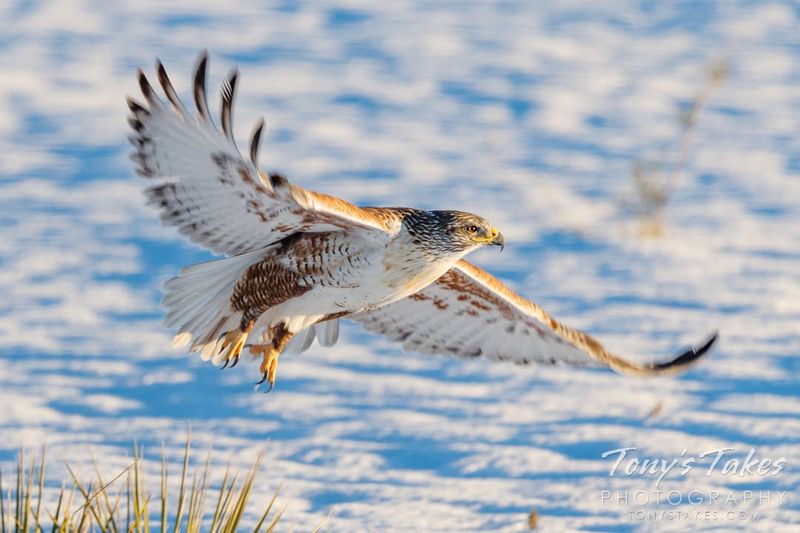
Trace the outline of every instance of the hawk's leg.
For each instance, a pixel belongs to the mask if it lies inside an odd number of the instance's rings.
[[[278,359],[282,351],[286,344],[291,338],[294,335],[286,329],[284,325],[281,324],[276,327],[272,337],[272,341],[268,344],[250,346],[250,352],[255,355],[262,355],[263,359],[260,366],[260,370],[263,374],[262,379],[255,384],[258,385],[267,381],[269,385],[267,391],[271,391],[275,382]]]

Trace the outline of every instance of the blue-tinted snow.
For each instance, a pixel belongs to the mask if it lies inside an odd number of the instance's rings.
[[[125,467],[134,438],[156,453],[162,440],[176,457],[189,424],[201,450],[213,444],[221,467],[228,459],[243,468],[265,447],[264,497],[282,481],[289,520],[309,530],[328,514],[327,530],[524,530],[532,506],[545,529],[627,530],[688,527],[680,518],[645,522],[635,511],[742,511],[757,519],[746,527],[774,531],[800,520],[800,358],[800,164],[800,79],[799,12],[790,2],[505,2],[501,3],[365,2],[130,2],[9,0],[0,5],[0,457],[11,460],[17,446],[48,443],[54,481],[61,457],[88,466],[87,446],[108,470]],[[124,96],[137,93],[133,70],[161,57],[184,96],[197,52],[205,47],[211,51],[211,84],[236,64],[242,72],[234,127],[243,139],[260,113],[268,118],[261,161],[303,185],[362,203],[467,209],[485,215],[504,231],[509,245],[502,256],[484,251],[473,257],[566,322],[598,334],[613,350],[635,357],[666,355],[718,327],[723,341],[707,361],[681,377],[641,381],[601,371],[529,368],[401,354],[398,347],[348,325],[337,347],[282,359],[275,393],[252,393],[253,365],[223,372],[170,349],[170,334],[160,325],[160,284],[183,265],[210,258],[158,224],[157,215],[145,207],[127,153]],[[742,495],[746,490],[771,494],[770,502],[641,505],[603,500],[603,491],[654,491],[651,478],[609,474],[605,450],[636,445],[641,457],[668,458],[728,447],[741,459],[752,447],[760,457],[787,460],[780,475],[669,475],[660,489]],[[702,88],[708,66],[723,56],[729,58],[730,77],[707,104],[694,135],[691,153],[660,239],[644,240],[619,205],[632,190],[632,162],[675,145],[678,112]],[[733,519],[692,515],[692,529],[743,526],[738,513]]]

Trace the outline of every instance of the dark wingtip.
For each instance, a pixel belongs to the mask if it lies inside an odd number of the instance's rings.
[[[290,186],[289,183],[285,177],[280,174],[276,173],[269,174],[269,177],[271,186],[276,189]]]
[[[183,105],[180,101],[163,64],[160,59],[156,59],[156,71],[159,82],[165,94],[175,110],[182,115],[186,115],[186,111]]]
[[[128,106],[131,112],[138,116],[140,114],[144,115],[148,115],[149,111],[140,103],[131,97],[127,97],[126,100]]]
[[[224,133],[229,140],[235,144],[232,131],[232,109],[235,93],[236,83],[238,76],[238,69],[233,69],[223,83],[221,93],[221,122]]]
[[[142,69],[138,67],[137,72],[137,77],[139,85],[143,95],[149,103],[152,103],[154,99],[154,93],[152,87]]]
[[[199,56],[195,72],[194,83],[193,87],[196,106],[198,112],[203,119],[209,120],[208,107],[205,92],[206,76],[206,72],[208,60],[208,52],[204,49]]]
[[[194,79],[195,85],[199,85],[204,86],[205,82],[206,72],[208,60],[208,55],[206,51],[202,51],[198,58],[197,63],[195,70],[195,77]]]
[[[257,123],[252,135],[251,139],[250,148],[250,159],[254,165],[258,166],[258,162],[257,162],[260,143],[260,138],[263,130],[265,126],[265,121],[262,116]]]
[[[230,71],[226,80],[226,84],[223,87],[223,96],[227,96],[227,98],[232,100],[235,93],[235,88],[236,82],[238,78],[239,73],[237,68],[235,68]]]
[[[143,124],[142,123],[138,118],[134,117],[128,117],[128,123],[132,129],[136,131],[137,133],[141,132],[143,128]]]
[[[687,350],[679,355],[671,361],[653,365],[652,370],[656,373],[662,373],[679,372],[698,361],[702,357],[711,350],[719,338],[719,331],[714,331],[704,343],[698,347],[691,347]]]

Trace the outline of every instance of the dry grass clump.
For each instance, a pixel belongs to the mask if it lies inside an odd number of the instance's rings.
[[[262,455],[258,456],[245,476],[241,478],[228,467],[211,506],[209,479],[210,454],[203,468],[190,468],[190,438],[187,436],[177,497],[168,494],[168,462],[163,452],[161,459],[160,492],[155,499],[146,488],[143,470],[144,457],[140,448],[134,445],[133,463],[111,479],[104,478],[94,461],[94,475],[91,481],[83,482],[67,464],[70,480],[63,483],[56,499],[46,500],[45,473],[46,455],[44,447],[40,456],[27,461],[22,450],[18,456],[15,484],[7,488],[3,484],[5,480],[0,470],[0,533],[35,533],[49,531],[56,533],[108,532],[148,533],[155,531],[231,533],[243,530],[242,519],[253,495],[253,484],[259,471]],[[273,532],[284,511],[272,512],[278,494],[277,490],[259,510],[260,517],[252,531],[256,533]]]
[[[633,194],[623,202],[626,208],[636,213],[640,235],[646,237],[658,237],[663,234],[666,210],[678,185],[690,153],[692,137],[702,111],[709,99],[728,77],[729,67],[727,58],[710,65],[705,82],[688,107],[678,113],[679,128],[676,145],[672,150],[663,152],[658,157],[641,157],[635,161],[632,176],[634,188]]]

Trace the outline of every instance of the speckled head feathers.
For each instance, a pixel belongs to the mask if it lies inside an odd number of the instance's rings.
[[[487,244],[496,244],[501,246],[504,244],[502,235],[484,218],[474,214],[453,210],[419,211],[415,210],[405,216],[403,223],[415,244],[426,247],[432,252],[440,254],[460,254],[468,252],[479,246]]]

